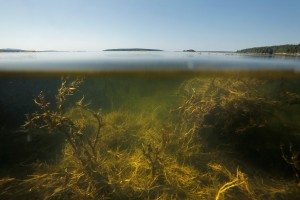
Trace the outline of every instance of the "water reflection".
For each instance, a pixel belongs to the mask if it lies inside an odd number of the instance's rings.
[[[72,71],[70,70],[85,71],[89,70],[100,71],[120,70],[124,71],[141,70],[148,71],[181,70],[229,70],[285,70],[289,70],[298,71],[300,67],[300,61],[299,57],[273,56],[258,56],[232,53],[194,52],[28,52],[24,53],[0,53],[0,71],[28,71],[32,70],[37,71]]]

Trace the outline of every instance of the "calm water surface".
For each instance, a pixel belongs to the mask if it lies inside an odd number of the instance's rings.
[[[138,71],[172,71],[176,70],[183,71],[221,70],[286,70],[299,71],[300,67],[300,61],[299,57],[283,57],[261,56],[254,56],[231,53],[219,53],[197,52],[39,52],[33,53],[0,53],[0,71],[54,71],[77,71],[81,72],[88,71]]]

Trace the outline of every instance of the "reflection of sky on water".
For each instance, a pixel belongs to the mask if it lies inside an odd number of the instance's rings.
[[[189,71],[194,70],[224,70],[228,69],[241,70],[245,69],[250,70],[277,70],[279,69],[299,71],[300,67],[300,57],[286,57],[254,56],[231,53],[194,52],[123,52],[37,52],[15,53],[0,53],[0,70],[5,71],[16,71],[14,70],[28,71],[32,70],[39,71],[46,71],[61,70],[65,71],[78,70],[80,71],[91,70],[99,71],[104,70],[129,70],[147,70],[151,71],[164,70],[185,70]]]

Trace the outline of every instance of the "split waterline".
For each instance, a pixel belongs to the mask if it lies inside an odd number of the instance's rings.
[[[179,199],[299,199],[300,121],[300,59],[295,57],[252,56],[232,53],[186,52],[28,52],[24,53],[0,53],[0,199]]]

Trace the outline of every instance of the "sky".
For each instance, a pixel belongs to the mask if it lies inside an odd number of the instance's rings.
[[[98,51],[110,48],[153,48],[174,51],[188,49],[193,49],[201,51],[208,50],[220,50],[231,51],[251,47],[287,44],[300,44],[300,0],[294,0],[0,0],[0,48],[16,48],[32,50],[69,50]]]

